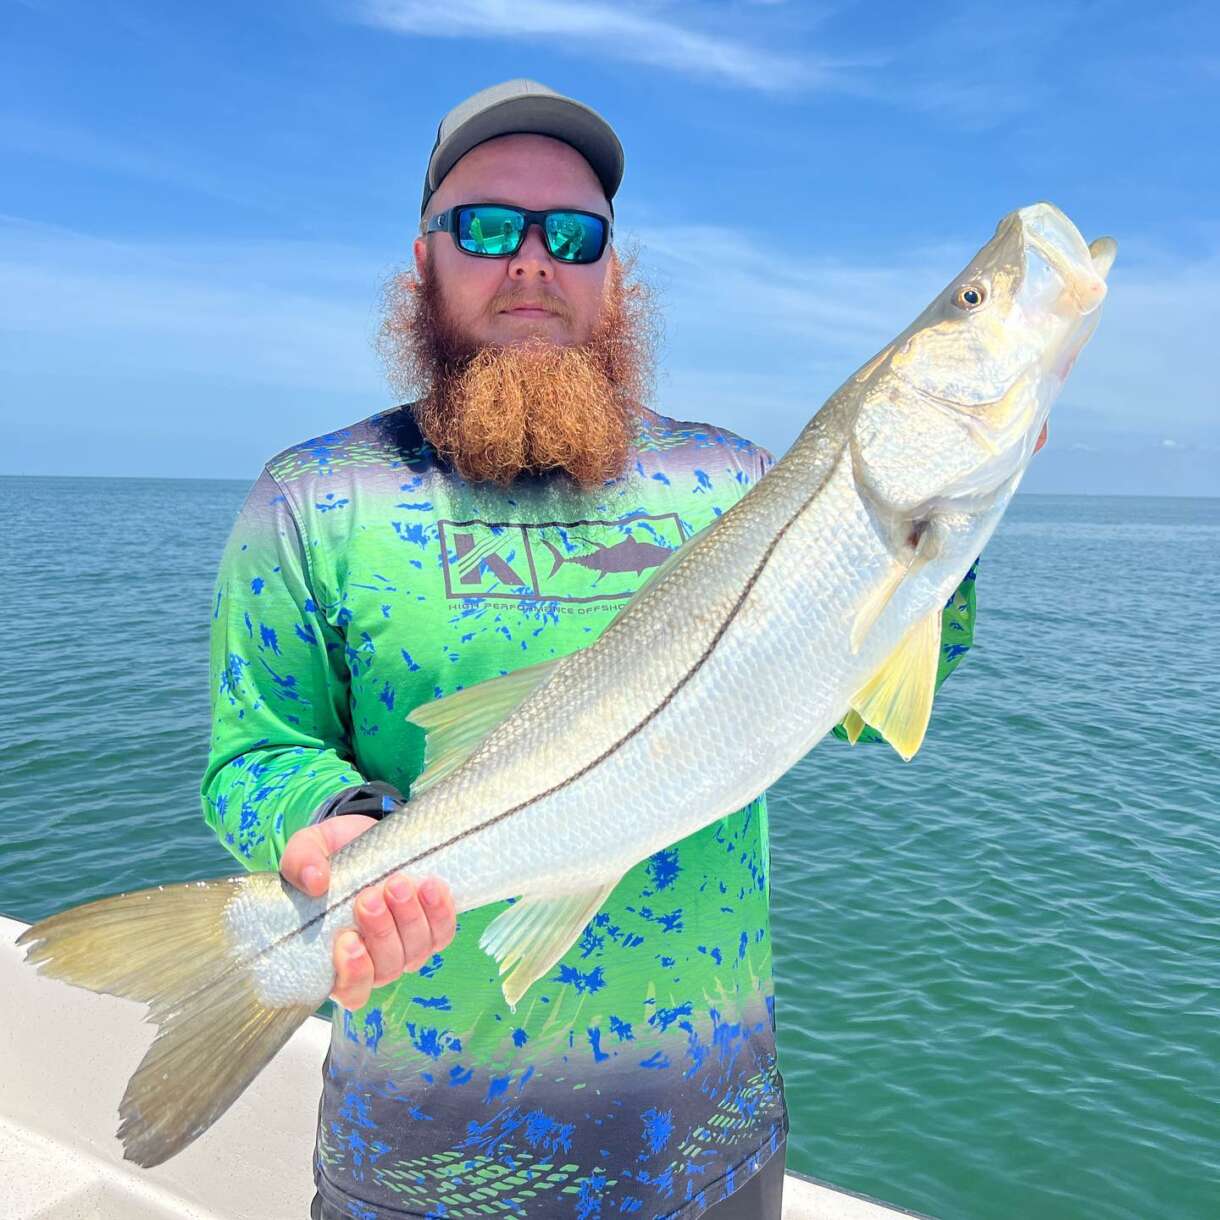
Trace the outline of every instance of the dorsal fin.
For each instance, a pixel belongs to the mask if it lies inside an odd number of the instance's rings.
[[[425,769],[411,785],[411,796],[422,793],[457,768],[489,733],[501,723],[536,689],[544,683],[562,658],[557,658],[522,668],[506,675],[496,677],[415,708],[405,719],[426,732]]]

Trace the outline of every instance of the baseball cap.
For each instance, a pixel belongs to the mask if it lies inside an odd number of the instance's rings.
[[[442,118],[426,172],[421,207],[421,216],[438,185],[462,156],[479,144],[498,136],[517,133],[543,134],[566,142],[584,156],[600,181],[608,200],[612,200],[624,173],[624,154],[620,141],[610,125],[596,111],[533,80],[519,78],[485,88],[455,106]]]

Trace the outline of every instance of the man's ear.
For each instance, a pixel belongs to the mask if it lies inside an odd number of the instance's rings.
[[[417,274],[421,278],[426,277],[426,267],[428,255],[428,250],[426,238],[418,235],[413,241],[413,253]]]

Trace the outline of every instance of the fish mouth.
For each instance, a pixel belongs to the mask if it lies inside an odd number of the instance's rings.
[[[1049,203],[1040,203],[1021,209],[1018,213],[1027,250],[1031,250],[1059,276],[1080,314],[1086,315],[1096,312],[1107,294],[1106,279],[1117,252],[1117,244],[1112,238],[1102,237],[1087,245],[1076,227],[1061,210]]]
[[[1117,255],[1117,242],[1109,236],[1099,237],[1087,245],[1077,227],[1059,208],[1048,202],[1021,209],[1017,213],[1027,251],[1035,253],[1061,281],[1076,310],[1082,318],[1089,318],[1087,329],[1057,374],[1064,381],[1096,322],[1098,312],[1108,292],[1107,278]],[[1048,426],[1045,417],[1030,454],[1035,453],[1047,442]]]

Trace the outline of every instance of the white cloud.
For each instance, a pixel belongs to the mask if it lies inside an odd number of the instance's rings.
[[[768,49],[727,34],[713,32],[656,15],[656,7],[637,3],[600,3],[588,0],[450,0],[441,7],[420,0],[361,0],[353,12],[358,21],[414,38],[481,38],[535,42],[559,50],[567,46],[583,54],[601,55],[725,81],[734,85],[769,92],[824,87],[835,81],[838,64],[808,56],[797,57]]]

